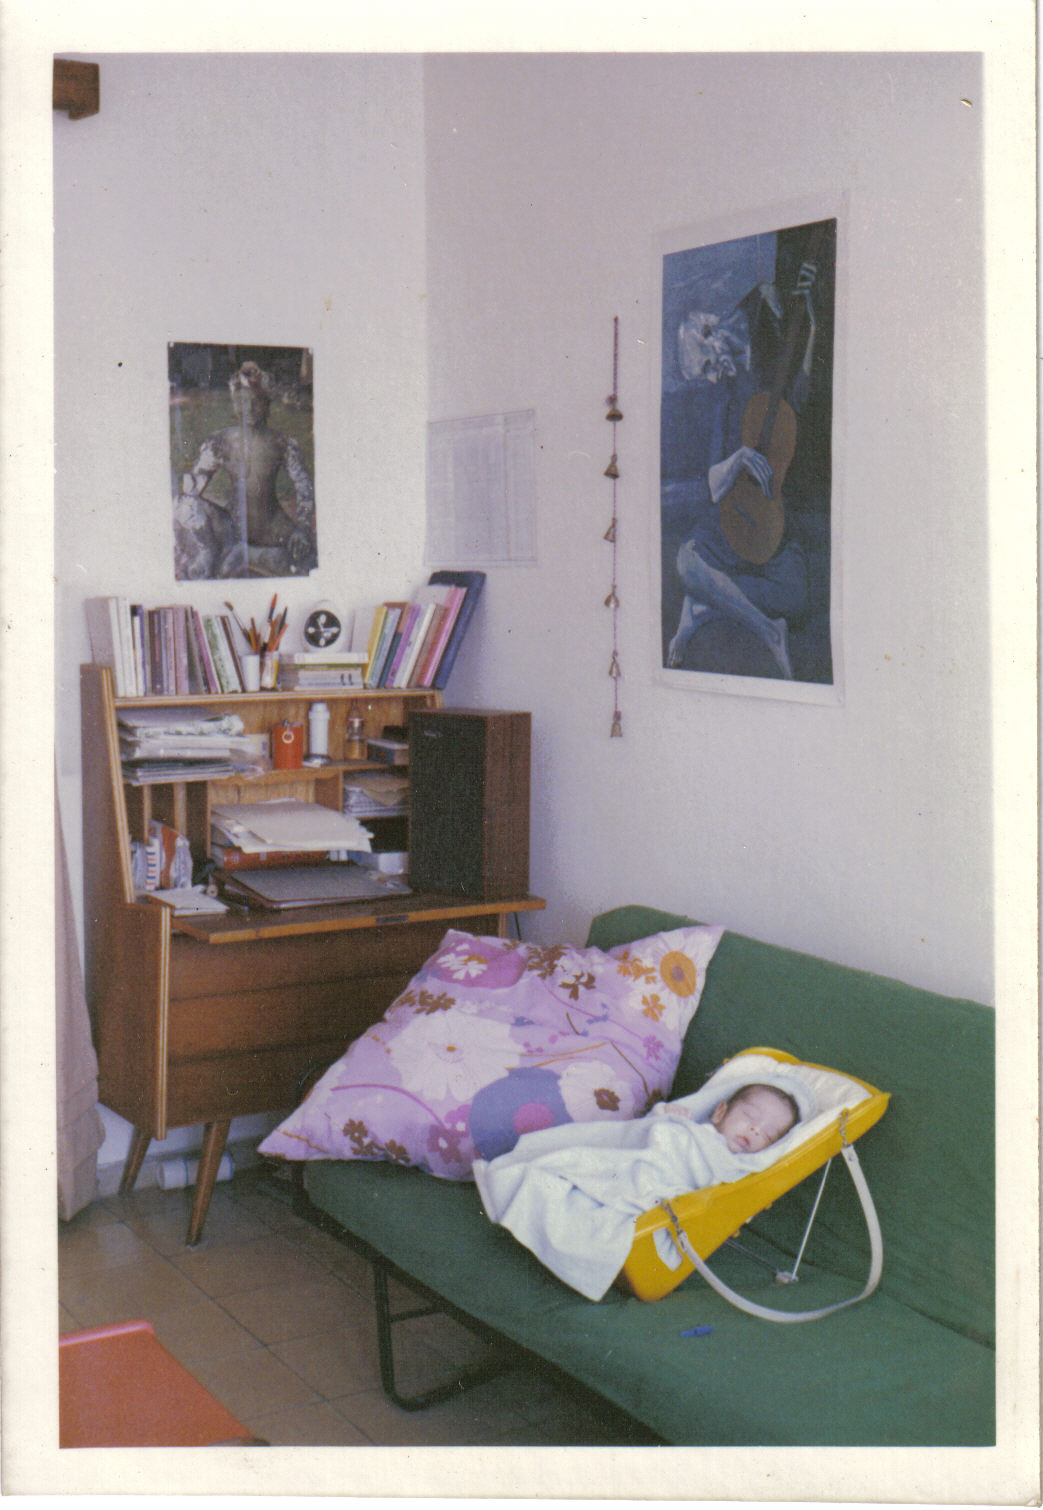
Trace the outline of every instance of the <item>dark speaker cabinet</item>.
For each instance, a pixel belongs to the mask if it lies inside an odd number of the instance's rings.
[[[444,709],[417,711],[410,716],[410,883],[414,890],[431,890],[492,900],[527,894],[529,886],[529,837],[531,716],[528,712]]]

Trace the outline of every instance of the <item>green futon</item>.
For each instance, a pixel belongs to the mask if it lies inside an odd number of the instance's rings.
[[[883,1230],[884,1262],[880,1288],[867,1300],[819,1321],[784,1327],[736,1310],[694,1275],[663,1300],[648,1304],[615,1290],[595,1304],[569,1289],[483,1213],[475,1188],[386,1163],[319,1161],[303,1166],[302,1208],[339,1232],[374,1261],[386,1389],[403,1404],[394,1383],[387,1283],[388,1272],[529,1361],[563,1372],[640,1423],[649,1440],[688,1445],[974,1446],[994,1443],[994,1043],[992,1010],[726,932],[709,969],[701,1004],[689,1028],[671,1096],[689,1094],[726,1058],[744,1048],[763,1044],[856,1075],[892,1093],[888,1113],[857,1145]],[[851,1182],[838,1170],[828,1182],[795,1285],[776,1285],[772,1269],[792,1269],[819,1182],[811,1180],[764,1211],[714,1257],[714,1268],[732,1287],[770,1307],[816,1308],[853,1293],[864,1280],[868,1239]],[[692,920],[633,905],[595,917],[587,942],[604,950]]]

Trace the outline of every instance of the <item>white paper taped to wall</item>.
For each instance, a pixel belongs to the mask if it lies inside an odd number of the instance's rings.
[[[464,560],[472,564],[536,561],[535,450],[535,411],[526,410],[457,420],[432,422],[428,427],[427,516],[425,559],[429,565]]]

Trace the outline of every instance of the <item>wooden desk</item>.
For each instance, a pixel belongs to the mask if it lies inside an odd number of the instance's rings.
[[[134,1123],[135,1131],[120,1189],[132,1189],[152,1139],[165,1137],[169,1128],[204,1123],[204,1139],[187,1238],[189,1245],[199,1240],[232,1118],[292,1107],[308,1074],[333,1062],[372,1022],[377,1021],[452,927],[504,936],[509,914],[543,907],[542,899],[528,897],[493,903],[425,894],[285,913],[256,911],[201,918],[174,918],[168,909],[143,902],[124,908],[125,965],[114,978],[107,1011],[97,1023],[101,1099]],[[130,953],[140,960],[136,979]]]
[[[63,1335],[59,1339],[59,1444],[61,1448],[238,1445],[269,1445],[244,1426],[160,1344],[149,1321],[134,1320]]]
[[[505,937],[510,915],[544,908],[543,899],[522,895],[497,900],[424,893],[335,906],[180,917],[154,902],[136,901],[130,870],[131,830],[119,757],[116,704],[107,670],[85,666],[82,673],[85,880],[88,998],[99,1065],[99,1099],[135,1127],[120,1190],[132,1190],[151,1142],[176,1127],[204,1124],[204,1140],[186,1241],[198,1243],[232,1118],[287,1110],[296,1103],[305,1076],[327,1065],[384,1012],[452,927]],[[228,783],[180,782],[153,793],[153,812],[165,801],[190,835],[194,853],[207,853],[211,786],[223,795]],[[339,806],[341,774],[293,772],[290,791]],[[289,705],[284,694],[198,701],[252,713],[259,725]],[[373,719],[391,717],[403,698],[374,704]],[[263,778],[259,790],[263,796],[283,796],[278,786]]]

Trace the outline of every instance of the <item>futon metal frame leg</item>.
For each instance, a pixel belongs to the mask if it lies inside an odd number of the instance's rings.
[[[405,1396],[397,1391],[395,1379],[392,1327],[393,1323],[440,1313],[439,1306],[427,1305],[393,1314],[391,1310],[387,1267],[374,1260],[373,1265],[378,1348],[381,1382],[385,1395],[400,1408],[409,1411],[420,1410],[456,1395],[463,1391],[501,1375],[509,1366],[503,1359],[495,1358],[484,1364],[463,1370],[452,1379],[441,1385],[415,1395]]]

